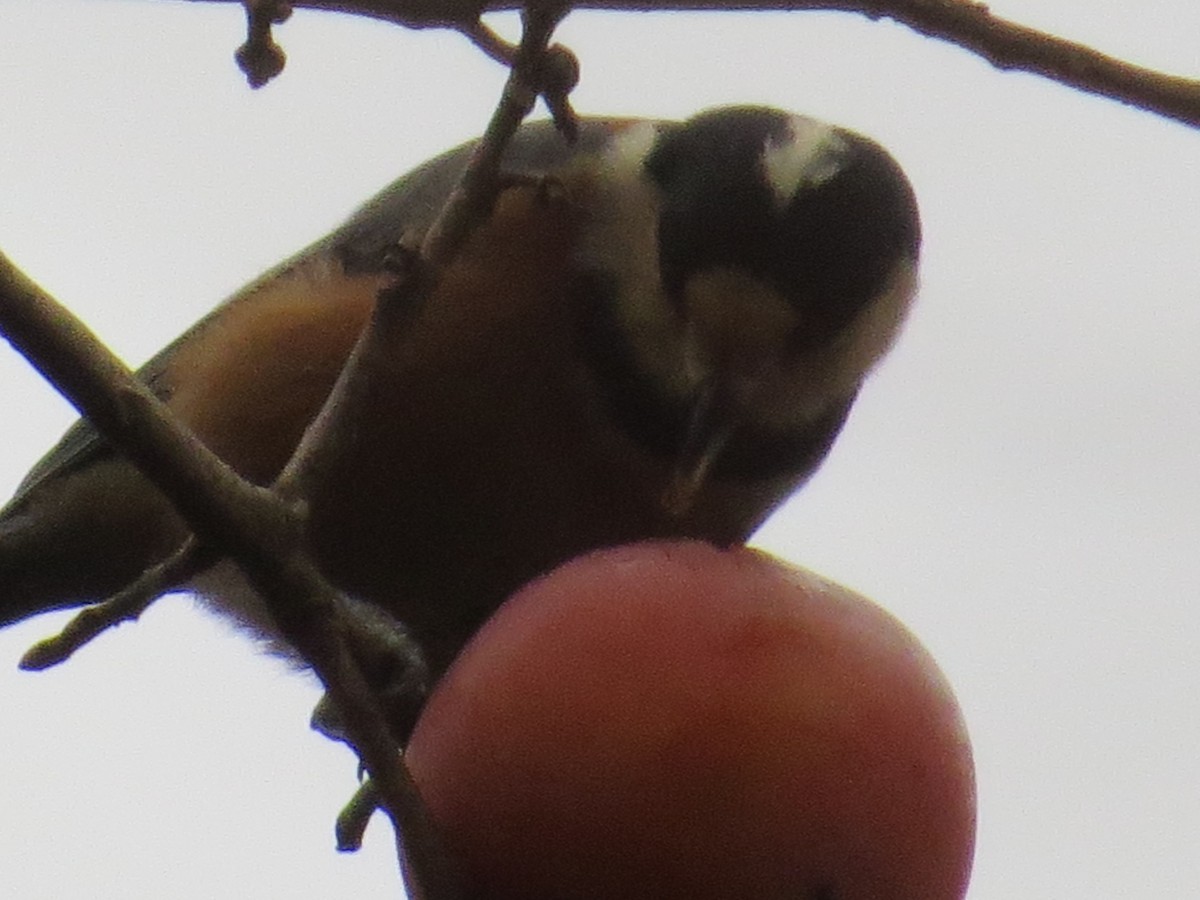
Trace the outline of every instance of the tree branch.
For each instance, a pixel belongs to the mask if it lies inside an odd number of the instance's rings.
[[[1091,48],[993,15],[985,4],[974,0],[575,0],[571,8],[622,11],[689,11],[750,10],[839,11],[860,14],[872,19],[889,18],[921,34],[958,45],[1003,70],[1017,70],[1039,75],[1085,92],[1102,96],[1200,128],[1200,81],[1137,66]],[[519,8],[521,0],[293,0],[292,6],[369,17],[412,28],[449,27],[469,32],[481,13]],[[190,2],[243,2],[239,0],[186,0]]]
[[[263,598],[283,638],[294,647],[322,680],[349,740],[371,774],[370,798],[378,797],[395,824],[398,854],[411,897],[445,900],[460,896],[455,874],[398,751],[391,727],[355,659],[351,623],[339,611],[347,603],[321,576],[307,555],[304,539],[305,514],[301,504],[287,503],[279,493],[244,481],[175,420],[164,404],[102,345],[88,329],[0,254],[0,330],[175,506],[201,542],[150,573],[89,616],[85,614],[56,639],[36,646],[26,658],[28,666],[52,665],[107,626],[140,613],[165,577],[194,565],[193,552],[206,561],[221,553],[234,559]],[[540,95],[545,97],[565,134],[576,125],[566,98],[578,74],[571,53],[548,43],[566,7],[543,4],[525,12],[521,45],[508,49],[493,41],[495,52],[511,56],[511,73],[494,116],[465,175],[423,244],[417,271],[402,275],[391,292],[421,293],[429,290],[474,227],[486,218],[499,186],[499,160],[508,141]],[[251,34],[240,55],[252,77],[278,58],[269,25],[287,16],[278,0],[253,0],[247,7]],[[336,441],[338,436],[320,433],[319,426],[314,442]]]
[[[566,48],[548,45],[553,31],[567,11],[566,6],[556,8],[535,8],[525,12],[522,39],[512,56],[510,73],[494,112],[457,185],[423,240],[421,253],[428,264],[437,268],[452,259],[471,232],[487,215],[499,186],[501,159],[509,141],[523,120],[530,114],[539,95],[544,96],[560,131],[572,139],[578,126],[566,99],[578,77],[578,67],[572,54]]]
[[[369,770],[396,829],[398,852],[414,897],[449,899],[458,896],[452,871],[372,692],[351,655],[345,622],[339,618],[338,595],[319,574],[304,554],[302,514],[267,490],[244,481],[176,421],[164,406],[83,324],[0,254],[0,330],[71,402],[173,502],[202,543],[233,556],[266,602],[283,636],[298,650],[320,678],[343,718],[354,748]]]

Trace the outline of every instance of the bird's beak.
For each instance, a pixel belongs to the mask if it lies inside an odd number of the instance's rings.
[[[723,401],[723,393],[715,382],[711,379],[699,389],[693,402],[686,434],[660,501],[664,510],[673,517],[681,517],[690,511],[697,496],[703,488],[714,465],[725,448],[736,427],[729,404]]]

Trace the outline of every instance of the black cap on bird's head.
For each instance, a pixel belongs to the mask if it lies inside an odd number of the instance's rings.
[[[610,370],[627,370],[617,381],[628,427],[674,459],[682,507],[711,473],[740,477],[807,476],[827,451],[865,375],[891,344],[914,293],[920,229],[914,193],[899,166],[879,145],[860,135],[812,119],[762,107],[727,107],[710,111],[682,123],[658,124],[652,136],[631,136],[611,154],[615,168],[634,166],[645,199],[645,219],[627,229],[653,229],[654,260],[638,259],[636,238],[613,240],[614,227],[604,228],[607,259],[600,269],[625,272],[613,287],[613,329],[625,349]],[[638,208],[626,198],[610,205],[625,210]]]
[[[820,342],[841,328],[883,291],[901,261],[915,262],[921,237],[913,189],[896,163],[876,142],[813,119],[763,107],[733,107],[711,110],[663,133],[643,164],[663,196],[659,222],[660,263],[665,291],[674,297],[685,290],[688,279],[707,270],[723,268],[751,275],[779,293],[800,315],[797,350]]]

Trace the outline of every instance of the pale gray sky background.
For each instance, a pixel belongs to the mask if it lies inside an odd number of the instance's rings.
[[[583,59],[580,111],[677,117],[720,102],[764,102],[816,115],[871,133],[899,157],[918,189],[926,231],[922,298],[895,353],[869,385],[825,470],[760,533],[757,543],[869,594],[904,620],[934,652],[956,689],[975,741],[981,825],[971,899],[1200,897],[1200,474],[1200,132],[1024,75],[999,73],[963,51],[848,14],[572,16],[560,35]],[[243,29],[238,7],[131,0],[4,0],[0,5],[0,246],[136,364],[240,284],[321,233],[399,172],[479,130],[504,76],[456,37],[301,11],[279,33],[291,60],[282,80],[252,94],[229,59]],[[22,649],[63,622],[50,616],[0,635],[0,896],[41,898],[397,896],[390,838],[378,822],[358,857],[333,853],[331,819],[354,787],[354,759],[306,730],[315,689],[177,598],[45,675],[15,672]],[[1077,38],[1144,64],[1200,76],[1200,5],[1193,0],[993,0],[995,12]],[[0,346],[0,493],[6,494],[74,416],[9,347]]]

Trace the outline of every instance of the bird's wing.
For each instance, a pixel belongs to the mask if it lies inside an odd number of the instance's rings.
[[[305,265],[323,261],[342,266],[348,274],[361,274],[381,267],[385,249],[406,234],[421,234],[431,225],[468,162],[476,142],[469,142],[426,162],[396,180],[363,205],[342,226],[248,284],[183,333],[141,367],[135,374],[162,399],[169,400],[170,387],[163,375],[181,347],[197,339],[236,305],[254,303],[263,292],[259,289]],[[510,144],[505,156],[504,171],[516,175],[540,175],[558,169],[574,157],[597,152],[625,120],[587,119],[582,123],[577,141],[569,146],[547,121],[523,125]],[[87,419],[80,419],[70,427],[57,444],[30,469],[0,516],[19,508],[26,497],[41,485],[112,455],[113,451]]]

